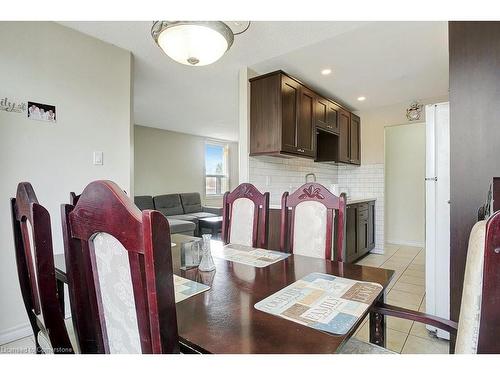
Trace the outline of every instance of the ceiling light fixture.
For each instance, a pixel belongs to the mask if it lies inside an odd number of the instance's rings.
[[[249,29],[250,23],[248,20],[246,27],[240,32],[234,32],[227,23],[220,21],[154,21],[151,31],[151,35],[160,48],[170,57],[174,60],[182,64],[193,66],[202,66],[210,64],[220,59],[233,43],[235,35],[239,35]],[[234,23],[235,26],[240,26],[242,23]]]
[[[366,98],[367,97],[361,96],[356,99],[359,101],[364,101]]]
[[[323,69],[321,72],[322,75],[329,75],[332,71],[333,70],[326,68],[328,69]]]

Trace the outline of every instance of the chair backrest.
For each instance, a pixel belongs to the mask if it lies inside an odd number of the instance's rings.
[[[168,222],[160,212],[148,210],[141,212],[115,183],[108,181],[96,181],[89,184],[81,194],[76,205],[62,205],[62,217],[67,273],[74,324],[82,352],[115,353],[175,353],[179,352],[173,280],[170,233]]]
[[[471,230],[469,241],[461,305],[455,349],[455,353],[465,354],[480,353],[500,353],[500,224],[500,210],[487,219],[477,222]]]
[[[344,198],[333,195],[330,191],[320,184],[316,183],[306,183],[291,194],[285,192],[282,197],[280,247],[281,251],[288,251],[296,254],[328,259],[332,259],[332,252],[333,238],[336,231],[337,249],[337,260],[342,262],[343,235],[345,204]],[[333,230],[335,221],[337,222],[337,231]]]
[[[269,212],[269,192],[262,193],[253,185],[249,183],[242,183],[231,192],[225,192],[223,199],[223,216],[222,237],[223,243],[234,243],[249,246],[267,248],[268,231],[267,227]]]
[[[16,198],[11,198],[12,219],[17,268],[22,295],[25,306],[33,331],[38,351],[58,353],[74,353],[64,322],[64,314],[61,310],[57,292],[52,243],[50,216],[47,210],[40,204],[30,183],[26,182],[20,182],[17,188]]]

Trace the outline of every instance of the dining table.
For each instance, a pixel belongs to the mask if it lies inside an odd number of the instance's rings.
[[[176,308],[179,340],[182,352],[190,353],[239,354],[287,354],[291,353],[332,354],[337,353],[354,334],[368,314],[370,322],[370,342],[385,347],[385,319],[382,315],[372,312],[369,307],[345,334],[332,334],[273,315],[255,308],[255,304],[312,273],[320,273],[365,282],[379,283],[382,288],[379,294],[372,304],[384,302],[385,291],[394,274],[392,270],[370,267],[293,254],[275,263],[262,267],[258,267],[227,260],[220,256],[224,245],[221,241],[211,240],[211,250],[216,268],[213,272],[201,272],[197,268],[181,269],[181,248],[183,243],[201,239],[181,234],[173,234],[171,251],[173,259],[173,273],[181,277],[210,286],[208,290],[176,303]],[[54,259],[56,276],[61,306],[64,312],[64,284],[67,283],[64,254],[57,254]]]

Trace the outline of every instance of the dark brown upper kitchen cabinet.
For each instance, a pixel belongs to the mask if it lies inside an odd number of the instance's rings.
[[[339,112],[339,120],[338,118],[339,126],[339,133],[338,156],[338,161],[344,163],[350,163],[351,158],[350,157],[350,132],[351,128],[350,123],[350,114],[348,111],[341,109]]]
[[[299,105],[298,118],[296,128],[296,143],[299,152],[307,155],[313,157],[315,156],[315,138],[314,115],[314,110],[315,96],[314,92],[301,85],[299,92]]]
[[[294,79],[279,71],[251,79],[250,138],[250,155],[278,155],[282,154],[315,158],[315,105],[316,97],[315,93]]]
[[[276,71],[250,79],[250,156],[264,155],[285,156],[299,156],[313,159],[317,162],[328,162],[352,164],[360,165],[360,118],[347,110],[332,100],[328,99],[314,91],[298,80],[281,71]]]
[[[339,111],[339,133],[338,156],[338,162],[360,165],[360,118],[357,116],[341,108]]]
[[[338,112],[340,108],[339,106],[327,99],[317,96],[315,106],[315,124],[317,128],[330,132],[338,134],[339,130],[338,119]]]
[[[350,163],[360,165],[360,118],[352,113],[350,115],[350,132],[349,136],[350,148]]]

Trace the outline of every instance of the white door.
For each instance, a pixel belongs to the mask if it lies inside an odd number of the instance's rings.
[[[449,320],[450,299],[449,272],[450,254],[450,158],[449,123],[449,102],[426,106],[426,248],[426,312]],[[449,333],[427,325],[428,330],[436,331],[438,336],[449,339]]]

